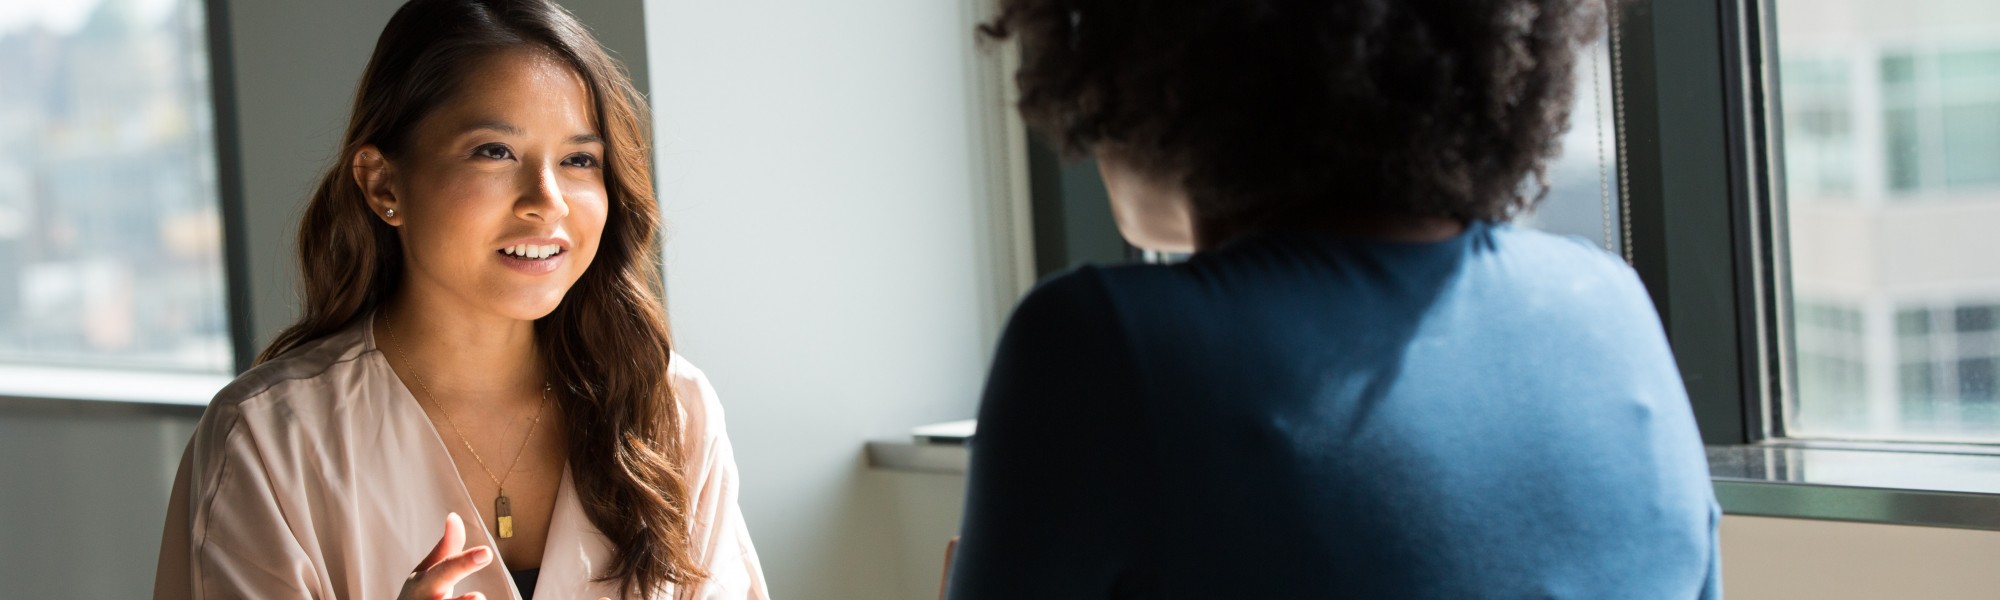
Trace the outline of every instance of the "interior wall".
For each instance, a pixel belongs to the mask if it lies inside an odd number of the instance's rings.
[[[167,493],[182,451],[193,432],[196,416],[189,410],[122,407],[87,401],[0,401],[0,598],[150,598]]]
[[[660,188],[667,223],[666,282],[679,351],[706,371],[721,396],[742,474],[741,501],[776,597],[866,599],[936,597],[937,571],[934,565],[956,520],[958,480],[871,472],[863,465],[865,440],[906,436],[915,425],[972,417],[994,333],[1018,291],[1003,265],[1007,246],[995,227],[995,141],[984,124],[999,101],[989,97],[972,31],[980,14],[972,1],[648,0],[646,9],[652,56]]]
[[[1921,598],[1929,600],[1992,599],[2000,588],[2000,570],[1992,566],[2000,561],[2000,532],[1726,515],[1721,526],[1726,594],[1733,599],[1871,600],[1889,598]]]
[[[2000,532],[1989,531],[1725,515],[1721,528],[1725,596],[1734,600],[1773,600],[1992,599],[2000,588],[2000,570],[1991,566],[2000,562]],[[896,504],[904,558],[896,563],[907,592],[892,598],[925,600],[936,597],[943,538],[948,538],[958,522],[964,489],[962,476],[883,472],[882,476],[896,493],[889,499]]]

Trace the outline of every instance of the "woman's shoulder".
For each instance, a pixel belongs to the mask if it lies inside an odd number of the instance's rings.
[[[356,384],[367,379],[364,360],[370,349],[352,328],[308,343],[246,371],[215,395],[206,409],[185,452],[194,484],[205,490],[220,484],[221,471],[228,465],[257,469],[261,476],[288,485],[302,480],[304,470],[285,468],[323,445],[318,442],[341,438],[340,428],[352,425],[343,419],[353,414],[342,406],[361,388]]]
[[[375,350],[367,341],[364,327],[356,325],[339,332],[303,344],[277,357],[257,365],[243,373],[221,390],[210,402],[211,408],[222,406],[239,407],[245,404],[289,397],[286,392],[323,388],[332,383],[360,375],[362,360]]]
[[[367,382],[375,378],[366,360],[374,350],[368,345],[363,328],[357,326],[304,344],[280,356],[257,365],[238,376],[215,395],[204,412],[192,450],[218,450],[231,433],[247,428],[269,438],[309,435],[338,421],[345,405],[374,387]]]
[[[1490,279],[1506,279],[1509,285],[1540,298],[1569,297],[1574,309],[1589,308],[1614,314],[1622,318],[1657,321],[1651,298],[1637,272],[1624,258],[1594,241],[1579,236],[1550,233],[1510,224],[1503,224],[1492,227],[1492,251],[1478,261]]]
[[[1548,267],[1548,271],[1566,273],[1582,272],[1610,278],[1636,277],[1636,274],[1623,258],[1596,242],[1577,235],[1553,233],[1511,223],[1499,223],[1488,226],[1488,245],[1497,253],[1519,260],[1533,261]]]
[[[1108,267],[1082,265],[1051,275],[1037,283],[1017,304],[1009,322],[1011,327],[1045,325],[1064,328],[1082,323],[1098,322],[1115,310],[1110,295],[1112,286],[1131,287],[1149,279],[1156,279],[1162,268],[1155,265],[1124,265]]]
[[[671,352],[668,380],[674,391],[674,397],[680,411],[684,442],[692,447],[697,443],[715,439],[724,435],[723,407],[714,388],[705,373],[685,357],[677,352]]]
[[[1101,267],[1085,265],[1043,279],[1020,300],[1009,317],[996,350],[993,365],[994,373],[1008,373],[1022,376],[1068,378],[1085,375],[1100,379],[1130,372],[1135,346],[1129,335],[1135,319],[1145,319],[1144,314],[1119,297],[1154,296],[1153,292],[1162,289],[1157,282],[1134,281],[1138,279],[1156,279],[1163,267],[1153,265]]]

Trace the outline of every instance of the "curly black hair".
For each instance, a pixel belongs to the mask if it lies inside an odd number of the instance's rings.
[[[1107,143],[1140,172],[1181,178],[1199,221],[1230,223],[1232,229],[1258,229],[1296,220],[1360,213],[1503,221],[1532,206],[1546,191],[1545,162],[1556,153],[1567,122],[1578,52],[1603,31],[1604,0],[1003,0],[998,16],[979,28],[987,41],[1019,40],[1022,56],[1019,109],[1025,120],[1074,157]],[[1524,194],[1530,174],[1539,188]]]

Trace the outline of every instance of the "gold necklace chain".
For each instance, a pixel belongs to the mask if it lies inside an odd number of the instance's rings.
[[[498,537],[504,539],[513,537],[511,506],[504,487],[506,479],[510,477],[537,430],[539,423],[548,404],[548,395],[552,385],[546,382],[542,387],[540,403],[529,430],[506,472],[502,476],[496,477],[480,455],[458,428],[447,410],[438,402],[419,374],[411,365],[398,336],[389,319],[385,318],[381,321],[389,334],[398,356],[429,402],[445,419],[455,435],[467,449],[481,469],[496,485],[496,525],[499,530]]]

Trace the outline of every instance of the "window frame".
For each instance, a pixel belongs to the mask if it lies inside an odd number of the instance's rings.
[[[1784,141],[1775,0],[1714,0],[1710,2],[1661,2],[1642,0],[1622,5],[1619,15],[1625,44],[1619,63],[1624,83],[1618,99],[1625,118],[1626,161],[1634,265],[1653,297],[1677,359],[1705,444],[1718,445],[1781,443],[1980,453],[2000,452],[1994,444],[1924,440],[1855,441],[1794,437],[1786,429],[1786,406],[1799,396],[1795,312],[1791,284]]]
[[[1772,60],[1772,0],[1715,0],[1711,2],[1635,2],[1618,4],[1619,78],[1616,95],[1623,120],[1624,160],[1633,265],[1652,297],[1673,348],[1705,444],[1747,444],[1783,437],[1782,402],[1791,389],[1789,283],[1781,154],[1782,135],[1768,107],[1777,106],[1776,63]]]
[[[190,0],[203,3],[210,70],[210,92],[217,177],[217,189],[222,221],[222,246],[227,322],[234,360],[233,374],[240,374],[253,367],[258,352],[251,314],[252,301],[243,169],[239,129],[229,0]]]

